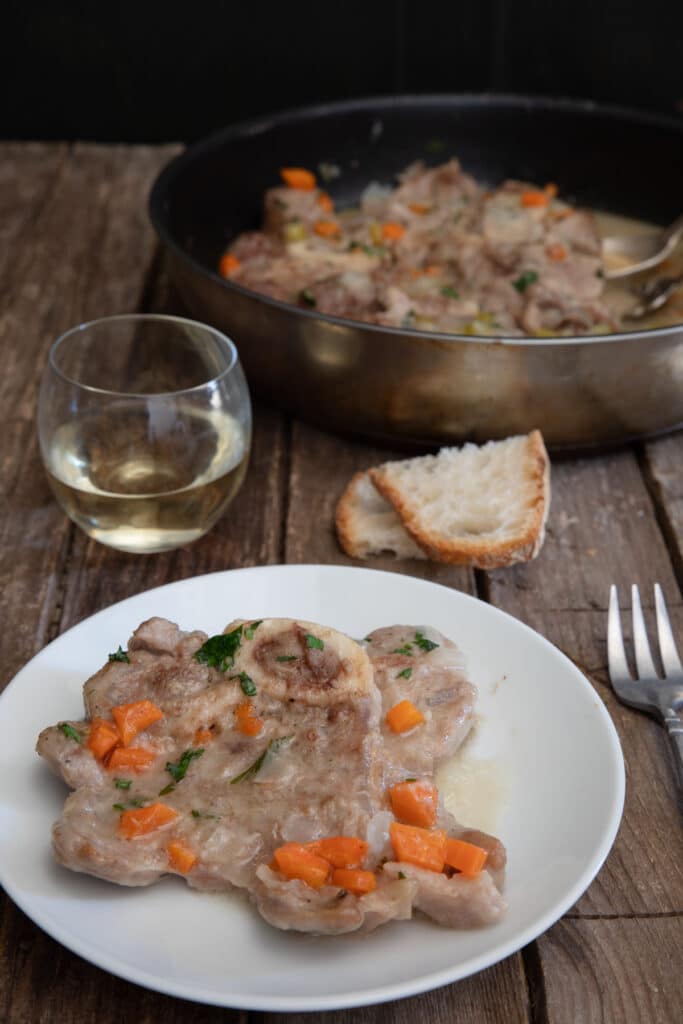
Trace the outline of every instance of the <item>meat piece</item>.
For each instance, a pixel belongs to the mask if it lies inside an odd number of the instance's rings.
[[[451,877],[404,863],[390,862],[383,866],[383,873],[392,878],[398,878],[400,874],[417,885],[413,899],[415,907],[438,923],[447,927],[462,929],[475,928],[494,924],[502,918],[506,909],[506,903],[489,873],[485,869],[475,878],[467,878],[457,873]]]
[[[378,308],[377,289],[370,275],[353,271],[345,272],[315,283],[308,289],[313,298],[316,309],[325,314],[353,319],[365,319]]]
[[[112,663],[95,676],[99,714],[115,704],[151,697],[165,715],[134,742],[157,753],[154,767],[138,776],[123,772],[132,784],[125,790],[116,789],[113,774],[95,764],[90,752],[56,726],[41,733],[37,749],[79,790],[68,799],[63,816],[54,831],[55,855],[66,866],[130,885],[148,884],[169,870],[166,844],[173,837],[202,852],[198,866],[188,877],[189,885],[207,889],[253,886],[258,864],[269,861],[275,848],[281,844],[291,815],[316,821],[315,835],[364,835],[368,819],[381,802],[380,703],[368,657],[358,645],[341,634],[321,626],[289,620],[265,620],[248,640],[244,633],[233,664],[224,672],[196,661],[189,653],[197,651],[204,634],[180,634],[175,657],[159,653],[143,669],[138,662],[152,656],[140,647],[148,624],[135,634],[129,647],[130,664]],[[120,812],[112,805],[161,799],[179,813],[175,822],[141,840],[126,840],[117,833]],[[245,673],[257,689],[251,699],[255,713],[263,722],[263,732],[255,737],[246,736],[234,727],[234,709],[244,698],[239,673]],[[179,764],[184,751],[198,747],[192,740],[197,729],[211,730],[214,738],[190,764],[185,777],[161,797],[159,792],[174,783],[166,763]],[[230,783],[279,741],[280,749],[265,758],[260,770],[237,784]],[[177,682],[184,672],[191,681],[187,695],[180,697]],[[88,765],[88,772],[77,775],[72,767],[75,760]],[[107,678],[113,685],[108,700],[103,688]],[[158,632],[172,635],[173,627],[166,623]],[[88,722],[74,725],[85,736]]]
[[[407,776],[432,775],[438,762],[453,755],[466,737],[473,723],[476,691],[464,674],[464,658],[456,645],[436,630],[427,627],[393,626],[376,630],[367,637],[367,651],[373,666],[376,684],[382,694],[382,718],[381,727],[384,744],[384,771],[387,786]],[[402,735],[392,732],[386,722],[386,711],[404,699],[410,700],[424,715],[425,723]]]
[[[411,882],[383,878],[375,891],[359,898],[334,886],[324,886],[317,891],[300,881],[283,881],[282,877],[264,865],[257,870],[258,879],[251,893],[261,915],[274,926],[285,930],[312,931],[321,934],[339,934],[355,930],[370,931],[392,919],[399,920],[410,919],[417,886]]]

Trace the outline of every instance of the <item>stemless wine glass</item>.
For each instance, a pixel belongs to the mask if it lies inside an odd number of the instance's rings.
[[[227,337],[207,325],[177,317],[157,315],[122,315],[87,322],[63,334],[52,346],[40,390],[38,413],[40,449],[51,487],[65,511],[87,534],[104,544],[128,552],[148,553],[171,549],[192,542],[209,530],[234,498],[246,473],[251,439],[251,408],[248,390],[235,346]]]

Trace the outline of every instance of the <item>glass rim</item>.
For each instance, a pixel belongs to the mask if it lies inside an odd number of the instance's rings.
[[[193,319],[168,314],[140,313],[129,313],[101,317],[85,321],[70,328],[57,337],[50,347],[48,357],[48,366],[63,381],[86,392],[98,395],[145,399],[167,399],[171,397],[187,395],[201,391],[210,385],[221,381],[235,369],[239,362],[237,349],[233,341],[217,328]],[[78,333],[103,324],[110,324],[119,321],[141,322],[150,321],[196,327],[208,332],[225,345],[230,355],[229,364],[217,374],[200,383],[189,388],[160,392],[140,392],[110,389],[98,387],[81,382],[65,373],[56,363],[56,355],[62,344]]]

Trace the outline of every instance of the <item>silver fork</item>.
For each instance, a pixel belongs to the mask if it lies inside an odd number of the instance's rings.
[[[626,657],[621,626],[616,585],[610,587],[607,642],[609,674],[615,693],[622,702],[656,717],[666,728],[670,738],[677,770],[679,786],[683,789],[683,724],[676,713],[683,705],[683,666],[680,661],[661,587],[657,582],[654,587],[657,629],[660,656],[664,671],[664,678],[659,677],[653,662],[644,621],[638,586],[632,585],[632,609],[633,633],[637,678],[632,678]]]

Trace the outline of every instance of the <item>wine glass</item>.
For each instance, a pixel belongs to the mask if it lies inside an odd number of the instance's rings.
[[[66,332],[52,345],[41,385],[38,409],[40,450],[50,484],[63,509],[87,534],[102,543],[126,552],[153,553],[188,544],[208,531],[231,503],[245,477],[251,442],[251,407],[248,389],[235,346],[225,335],[206,325],[171,315],[119,315],[84,323]]]

